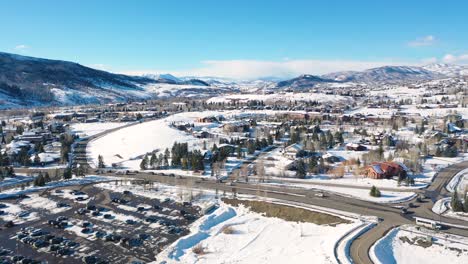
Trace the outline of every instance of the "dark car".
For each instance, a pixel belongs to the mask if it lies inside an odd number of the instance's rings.
[[[55,205],[59,208],[62,208],[69,207],[69,204],[63,202],[59,202]]]
[[[134,225],[136,222],[135,221],[131,219],[127,219],[125,222],[130,225]]]

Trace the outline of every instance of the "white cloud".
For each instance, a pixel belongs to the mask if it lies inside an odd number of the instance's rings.
[[[21,44],[16,46],[15,45],[14,50],[15,50],[19,52],[24,52],[30,48],[28,45]]]
[[[275,61],[243,60],[211,60],[203,61],[201,67],[197,68],[178,71],[145,70],[139,71],[126,71],[121,73],[135,75],[139,75],[149,73],[170,73],[179,76],[212,76],[237,79],[256,79],[266,77],[274,77],[285,78],[294,77],[303,74],[312,74],[317,75],[340,71],[348,71],[353,70],[358,71],[386,65],[414,65],[419,63],[400,62],[394,61],[374,61],[330,60],[291,60]]]
[[[468,64],[468,54],[455,55],[451,54],[446,54],[442,59],[443,62],[447,63]]]
[[[422,37],[408,43],[409,46],[413,47],[430,46],[434,44],[436,40],[436,38],[432,35],[429,35]]]

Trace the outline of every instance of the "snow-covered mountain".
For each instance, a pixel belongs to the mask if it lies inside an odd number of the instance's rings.
[[[323,75],[320,77],[342,82],[376,83],[398,83],[412,81],[431,80],[445,77],[443,74],[428,70],[422,67],[410,66],[384,66],[382,67],[374,68],[363,71],[353,71],[339,72]]]
[[[287,87],[295,89],[301,89],[310,88],[316,85],[316,84],[325,83],[335,83],[340,81],[338,81],[330,78],[313,75],[306,74],[295,78],[288,80],[278,82],[277,85],[278,88],[285,88]]]
[[[200,79],[195,78],[178,78],[171,74],[147,74],[142,76],[145,77],[150,78],[156,80],[161,83],[166,83],[184,85],[191,85],[206,86],[210,86],[210,84]]]
[[[160,85],[172,86],[170,96],[179,96],[183,95],[194,96],[210,94],[217,94],[218,90],[208,91],[200,91],[209,88],[207,83],[198,79],[181,80],[171,75],[161,75],[156,78],[151,78],[143,76],[131,76],[111,73],[86,67],[73,62],[30,57],[0,52],[0,108],[32,106],[68,105],[102,103],[157,98],[160,93],[156,88]],[[167,86],[162,88],[166,90]]]
[[[425,69],[429,71],[430,71],[445,75],[449,77],[456,77],[466,75],[468,75],[468,66],[457,65],[451,64],[437,63],[433,63],[435,64],[430,64],[423,67]]]

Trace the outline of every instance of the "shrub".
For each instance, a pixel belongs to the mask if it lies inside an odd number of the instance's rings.
[[[222,233],[227,234],[234,234],[235,232],[235,230],[231,227],[233,226],[224,226],[222,229]]]
[[[196,245],[194,248],[193,246],[192,252],[198,255],[202,255],[206,253],[205,250],[205,248],[200,244]]]
[[[381,197],[381,193],[380,191],[377,187],[373,186],[372,187],[370,191],[370,196],[375,197]]]

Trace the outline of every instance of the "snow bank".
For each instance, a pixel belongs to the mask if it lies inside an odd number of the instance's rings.
[[[0,199],[5,199],[17,197],[18,195],[27,194],[54,188],[70,186],[90,184],[90,183],[103,182],[117,179],[118,178],[107,176],[94,176],[90,175],[85,177],[75,178],[68,180],[50,182],[45,185],[40,187],[38,186],[29,187],[23,190],[19,188],[11,189],[0,193]]]
[[[340,224],[334,227],[326,225],[317,225],[310,223],[289,222],[278,218],[269,218],[250,211],[242,206],[233,208],[221,202],[219,209],[210,215],[201,218],[192,230],[192,234],[177,241],[158,256],[158,263],[254,263],[258,264],[283,263],[306,263],[312,261],[316,263],[334,263],[334,248],[337,241],[351,230],[359,226],[363,222],[357,221],[350,224]],[[196,255],[191,249],[196,245],[201,245],[204,249],[205,254]],[[230,227],[233,232],[227,233],[223,232],[225,227]]]
[[[437,214],[442,214],[446,212],[449,208],[448,207],[448,203],[450,203],[451,198],[449,197],[445,198],[444,198],[437,201],[434,204],[432,208],[432,211]]]
[[[446,263],[457,264],[468,263],[468,239],[460,236],[441,234],[431,230],[424,229],[420,231],[414,226],[403,226],[391,230],[387,235],[378,241],[371,249],[369,253],[372,260],[375,264],[412,263],[418,263],[433,264]],[[427,247],[420,246],[417,242],[408,243],[417,239],[425,240],[432,237],[432,242],[428,243]]]
[[[447,185],[446,188],[449,192],[454,192],[454,190],[460,186],[464,186],[464,182],[467,181],[468,181],[468,168],[466,168],[455,175]]]
[[[350,231],[344,236],[339,240],[335,246],[335,256],[339,263],[344,264],[352,264],[354,263],[351,257],[350,252],[351,245],[354,240],[358,237],[372,228],[377,224],[373,222],[367,222],[369,223],[364,223],[358,226]]]
[[[204,218],[203,217],[201,222],[197,228],[198,230],[194,234],[190,235],[178,240],[169,254],[169,258],[179,261],[182,256],[186,253],[186,251],[198,244],[202,241],[208,238],[210,235],[208,232],[214,227],[219,224],[237,215],[233,208],[229,207],[223,206],[214,211],[213,213]]]

